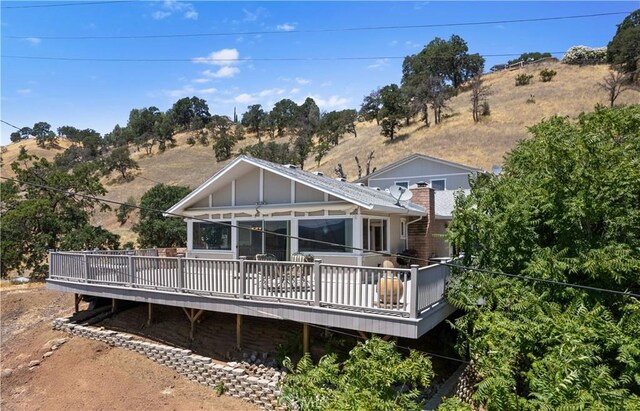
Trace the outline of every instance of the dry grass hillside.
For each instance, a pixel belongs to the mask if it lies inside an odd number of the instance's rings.
[[[375,158],[371,165],[379,168],[413,153],[421,153],[488,170],[495,164],[502,164],[505,153],[512,149],[519,140],[528,138],[527,128],[543,119],[557,115],[575,118],[582,112],[592,111],[596,104],[608,105],[607,93],[599,88],[598,84],[608,72],[608,65],[578,67],[551,62],[528,66],[520,70],[492,73],[484,76],[484,84],[490,86],[491,94],[488,99],[491,109],[491,115],[474,124],[472,117],[469,91],[463,92],[449,101],[449,109],[444,113],[449,116],[441,124],[427,128],[419,121],[399,130],[400,137],[393,143],[381,135],[379,129],[374,122],[360,125],[357,130],[358,137],[348,136],[323,159],[319,169],[332,175],[335,165],[340,162],[349,179],[358,178],[354,156],[358,156],[362,163],[370,151],[375,150]],[[640,91],[626,91],[620,95],[615,104],[640,103]],[[542,83],[537,74],[546,67],[556,70],[557,74],[551,82]],[[530,85],[515,87],[515,77],[522,73],[529,73],[535,76]],[[536,103],[526,103],[532,96]]]
[[[543,119],[558,115],[576,118],[580,113],[592,111],[596,104],[608,105],[607,94],[597,85],[608,72],[608,66],[570,66],[551,62],[528,66],[521,70],[492,73],[484,76],[484,84],[489,85],[492,93],[489,99],[492,114],[474,125],[470,110],[469,91],[462,92],[451,100],[442,123],[428,128],[418,121],[400,130],[398,138],[392,143],[382,136],[374,122],[358,124],[358,138],[348,135],[322,160],[319,169],[329,175],[334,175],[333,170],[337,163],[341,163],[349,179],[358,178],[354,157],[358,156],[363,161],[371,150],[376,152],[372,165],[378,168],[416,152],[490,170],[492,165],[502,163],[504,155],[514,147],[517,141],[528,138],[527,128]],[[210,146],[196,145],[192,148],[186,144],[187,134],[180,134],[176,136],[177,147],[149,156],[142,151],[133,153],[132,157],[138,161],[140,167],[132,181],[124,182],[108,178],[102,179],[109,192],[106,197],[122,203],[132,196],[137,203],[145,191],[157,183],[184,185],[195,188],[228,162],[218,163]],[[70,144],[61,138],[59,148],[41,149],[31,140],[9,145],[3,151],[2,175],[11,175],[9,164],[17,157],[21,144],[31,153],[51,158]],[[135,215],[123,225],[117,222],[114,212],[96,214],[94,222],[122,236],[122,242],[136,239],[130,228],[136,221]],[[617,104],[640,103],[640,91],[627,91],[618,98]],[[515,88],[515,76],[522,73],[529,73],[535,76],[530,85]],[[543,83],[539,80],[538,72],[546,67],[556,70],[557,74],[551,82]],[[253,135],[236,145],[236,150],[257,142]],[[312,154],[306,163],[310,170],[317,169]],[[533,99],[536,103],[528,103],[527,99]],[[276,142],[287,142],[286,137]]]

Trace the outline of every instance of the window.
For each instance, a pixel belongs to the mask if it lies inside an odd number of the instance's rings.
[[[409,182],[407,181],[397,181],[393,183],[398,186],[400,186],[406,188],[408,188],[409,184]]]
[[[432,189],[434,190],[441,191],[446,189],[446,180],[444,179],[436,179],[434,180],[430,180],[430,184]]]
[[[231,231],[230,222],[209,223],[193,222],[193,249],[204,250],[231,250]]]
[[[352,238],[352,219],[306,219],[304,220],[298,220],[298,235],[300,238],[298,246],[300,252],[352,252],[351,247],[353,243]],[[301,240],[303,238],[342,245],[331,245],[313,241]]]
[[[400,222],[401,233],[400,234],[401,239],[406,239],[407,237],[407,223],[406,219],[402,218]]]
[[[374,251],[388,251],[388,221],[383,219],[373,219],[363,218],[363,248]]]

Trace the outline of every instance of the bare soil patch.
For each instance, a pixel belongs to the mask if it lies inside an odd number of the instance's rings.
[[[142,409],[165,410],[257,410],[254,406],[237,399],[225,396],[218,397],[213,390],[187,380],[171,370],[135,353],[111,347],[105,344],[51,330],[51,320],[56,317],[72,315],[73,295],[48,291],[44,286],[32,287],[15,286],[0,290],[1,354],[1,369],[12,369],[10,375],[1,377],[0,406],[3,410],[63,410],[76,409],[99,410],[132,410]],[[52,344],[63,338],[68,338],[67,342],[61,345],[48,358],[43,358],[44,354],[50,352]],[[29,366],[32,361],[39,361],[39,365]]]

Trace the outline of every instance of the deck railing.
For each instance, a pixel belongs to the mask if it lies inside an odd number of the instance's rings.
[[[308,305],[341,310],[347,310],[417,318],[422,311],[442,301],[449,270],[448,266],[439,264],[423,267],[413,266],[409,269],[390,269],[378,267],[350,266],[330,264],[323,264],[320,259],[310,262],[256,261],[241,258],[224,260],[170,257],[146,257],[142,256],[65,252],[51,252],[50,257],[50,279],[91,284],[187,293],[238,299],[273,301]]]

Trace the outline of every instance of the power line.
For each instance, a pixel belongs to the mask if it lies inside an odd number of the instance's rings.
[[[135,3],[140,1],[122,0],[116,0],[114,1],[101,1],[85,2],[79,1],[71,3],[64,3],[44,4],[30,5],[8,6],[4,6],[0,7],[2,10],[9,9],[19,9],[42,8],[65,7],[79,6],[98,5],[110,4],[131,3]]]
[[[0,120],[0,122],[1,122],[18,130],[20,130],[20,128],[12,124],[7,122],[8,121]]]
[[[163,62],[183,62],[204,63],[225,62],[229,63],[257,61],[270,62],[314,61],[356,61],[379,60],[398,60],[405,59],[407,56],[361,56],[315,57],[285,57],[263,58],[239,58],[235,59],[223,58],[209,58],[205,57],[199,58],[118,58],[68,57],[36,56],[12,55],[2,55],[1,58],[35,60],[62,61],[110,62],[152,62],[156,63]],[[482,54],[483,57],[509,57],[520,56],[522,53],[503,53],[499,54]],[[564,51],[555,51],[549,53],[553,55],[564,54]]]
[[[496,275],[525,280],[545,283],[554,285],[558,285],[578,289],[582,289],[592,291],[608,293],[640,298],[640,294],[638,294],[626,291],[621,291],[601,288],[558,281],[516,274],[511,274],[502,272],[479,268],[470,267],[466,266],[448,263],[443,263],[441,264],[469,271],[474,271],[492,275]]]
[[[235,224],[208,220],[175,213],[170,213],[163,210],[129,204],[113,200],[99,198],[95,196],[60,189],[42,184],[33,183],[12,178],[0,176],[0,179],[2,179],[39,188],[50,191],[61,193],[70,197],[78,197],[90,199],[100,202],[135,208],[141,210],[160,213],[176,217],[185,218],[209,224],[215,224],[227,227],[255,231],[249,227],[243,227]],[[441,264],[466,270],[480,272],[488,274],[505,276],[511,278],[527,281],[532,281],[592,291],[626,296],[640,298],[640,294],[630,292],[586,286],[577,284],[507,273],[449,263],[441,263]],[[396,257],[409,258],[414,261],[421,261],[427,263],[433,262],[432,260],[413,257],[409,257],[399,254],[373,250],[303,237],[280,233],[261,229],[260,232],[266,234],[311,242],[318,244],[334,246],[355,251],[360,251],[388,257]]]
[[[137,35],[75,36],[7,36],[5,38],[24,39],[36,37],[41,39],[50,40],[106,40],[139,39],[181,38],[200,37],[230,36],[245,35],[263,35],[278,34],[347,32],[414,29],[469,26],[494,25],[497,24],[512,24],[533,22],[554,21],[601,17],[617,15],[626,15],[632,12],[628,11],[615,12],[575,15],[517,19],[468,22],[460,22],[440,23],[413,25],[372,26],[354,27],[328,28],[284,31],[280,30],[247,31],[241,32],[224,32],[188,33]],[[115,2],[97,2],[94,4],[111,3],[117,3]]]

